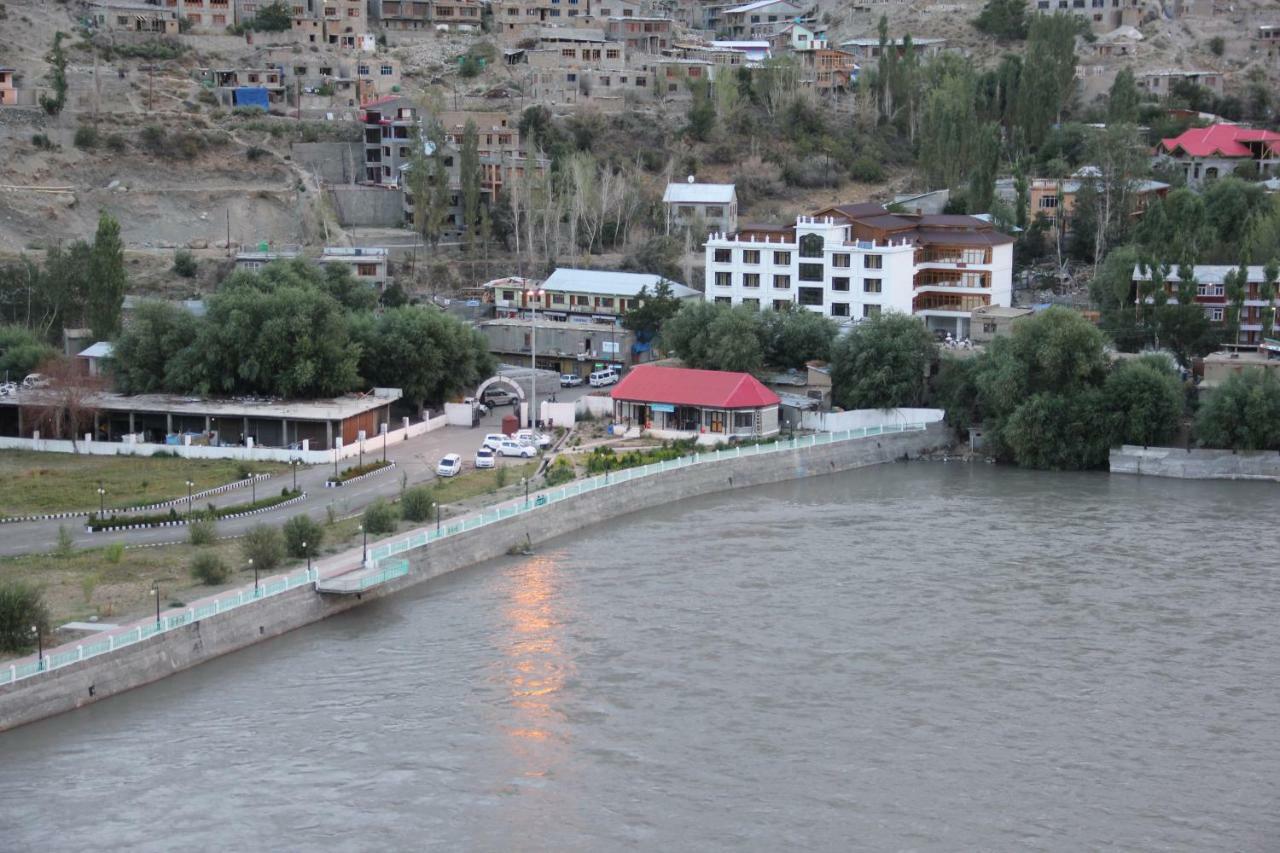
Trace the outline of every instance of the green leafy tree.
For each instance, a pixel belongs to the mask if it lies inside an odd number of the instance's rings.
[[[1114,417],[1115,441],[1146,446],[1165,444],[1176,433],[1184,399],[1182,384],[1167,360],[1157,356],[1150,356],[1122,363],[1108,375],[1104,388],[1106,408]]]
[[[723,309],[711,303],[700,301],[690,301],[683,305],[677,313],[662,324],[659,339],[660,346],[663,351],[678,356],[687,366],[695,368],[709,368],[712,362],[709,331],[712,324]]]
[[[987,0],[981,12],[974,22],[974,26],[979,30],[1001,40],[1014,40],[1026,38],[1027,32],[1026,9],[1026,0]]]
[[[923,398],[926,376],[938,350],[933,337],[918,319],[909,315],[891,312],[873,317],[833,344],[831,360],[833,400],[845,409],[886,409],[919,405]]]
[[[790,308],[782,311],[766,312],[763,316],[763,333],[765,341],[765,360],[768,365],[785,368],[801,368],[810,360],[826,361],[830,359],[832,346],[837,336],[838,328],[834,321],[818,313],[804,309]]]
[[[55,116],[61,112],[65,105],[68,88],[66,75],[67,59],[61,43],[67,35],[60,31],[55,33],[52,47],[50,52],[45,58],[50,67],[48,74],[51,87],[53,91],[52,96],[40,94],[39,101],[41,107],[48,115]]]
[[[651,293],[646,286],[641,289],[633,303],[635,306],[626,312],[622,319],[622,326],[636,334],[637,341],[648,342],[656,336],[665,322],[679,312],[682,300],[674,296],[671,284],[664,279],[658,282]]]
[[[394,532],[396,528],[397,515],[395,508],[380,497],[367,507],[362,518],[364,529],[370,534],[382,534]]]
[[[36,336],[30,329],[16,325],[0,326],[0,382],[7,378],[16,381],[20,380],[43,362],[58,355],[58,351]]]
[[[360,374],[368,384],[403,388],[406,400],[422,405],[429,401],[443,401],[493,374],[496,366],[482,334],[465,323],[432,307],[407,306],[388,310],[376,319],[368,314],[353,321],[353,334],[360,347]]]
[[[687,114],[688,124],[685,131],[691,138],[704,143],[709,140],[715,125],[716,113],[715,104],[711,95],[709,83],[703,79],[697,79],[689,81],[689,87],[692,94],[691,102]]]
[[[1136,83],[1136,79],[1131,69],[1125,66],[1118,72],[1108,94],[1107,113],[1108,124],[1124,123],[1129,124],[1137,123],[1139,106],[1141,98]]]
[[[38,626],[45,637],[49,637],[50,623],[49,612],[39,588],[23,580],[9,580],[0,582],[0,650],[17,653],[25,651],[35,645],[36,638],[32,628]]]
[[[362,312],[371,311],[377,306],[379,299],[376,289],[368,284],[357,279],[347,264],[333,263],[318,267],[301,259],[295,259],[287,263],[292,267],[293,273],[304,281],[313,282],[319,290],[330,296],[344,308],[352,312]]]
[[[100,216],[97,230],[89,258],[88,292],[86,302],[86,318],[93,335],[98,340],[110,340],[119,332],[125,291],[127,283],[119,223],[104,211]]]
[[[418,141],[411,154],[408,181],[413,210],[413,220],[415,229],[431,247],[437,246],[443,235],[449,212],[451,194],[448,169],[445,164],[446,150],[443,129],[436,120],[424,120]]]
[[[1277,291],[1277,282],[1280,278],[1280,260],[1274,257],[1263,266],[1263,279],[1260,285],[1259,294],[1264,303],[1261,312],[1262,337],[1267,338],[1271,337],[1275,328],[1275,310],[1274,301]]]
[[[1060,122],[1062,113],[1074,93],[1076,60],[1074,42],[1080,28],[1076,18],[1069,14],[1056,13],[1052,15],[1036,15],[1029,27],[1017,111],[1019,129],[1029,146],[1037,149],[1051,126]]]
[[[708,347],[710,362],[707,366],[711,369],[740,372],[759,372],[764,365],[764,352],[761,340],[762,325],[760,314],[757,310],[744,306],[739,306],[726,311],[721,311],[708,328]]]
[[[252,18],[244,25],[248,29],[261,32],[281,32],[290,30],[292,13],[289,5],[282,0],[275,0],[260,7]]]
[[[1001,425],[1001,441],[1019,466],[1050,470],[1074,470],[1095,468],[1105,464],[1108,459],[1112,433],[1103,393],[1098,388],[1084,387],[1064,393],[1036,393],[1018,405]]]
[[[431,519],[434,502],[434,495],[429,486],[416,486],[405,491],[401,498],[401,512],[404,519],[413,522],[422,522]]]
[[[232,572],[230,568],[215,551],[201,551],[196,553],[192,559],[190,567],[191,574],[204,585],[221,585],[231,578]]]
[[[109,366],[119,390],[126,394],[143,394],[177,389],[170,379],[170,372],[178,357],[197,337],[200,322],[189,312],[169,301],[148,300],[141,303],[133,313],[130,324],[115,342]]]
[[[1192,301],[1180,301],[1176,303],[1169,303],[1156,308],[1154,313],[1156,333],[1159,343],[1173,353],[1179,364],[1189,369],[1193,359],[1209,353],[1218,345],[1219,339],[1202,306]]]
[[[1240,450],[1280,450],[1280,380],[1272,370],[1252,369],[1231,376],[1216,388],[1209,391],[1197,415],[1195,430],[1198,441],[1202,446]]]
[[[286,551],[291,556],[296,558],[317,557],[324,539],[325,531],[322,525],[307,515],[297,515],[285,522],[282,529]]]
[[[481,166],[478,148],[479,133],[474,121],[468,120],[464,128],[459,159],[462,211],[462,223],[465,237],[469,245],[475,240],[480,217],[481,193]]]
[[[187,278],[194,278],[198,270],[198,265],[194,256],[189,250],[181,249],[176,252],[174,258],[173,271],[180,276]]]
[[[246,563],[252,562],[252,566],[260,571],[265,572],[274,569],[283,561],[285,554],[284,537],[279,529],[266,524],[258,524],[248,530],[241,541],[241,550]]]

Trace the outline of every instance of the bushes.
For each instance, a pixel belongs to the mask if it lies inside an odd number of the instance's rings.
[[[433,494],[430,488],[425,486],[418,486],[405,491],[401,499],[401,514],[406,521],[419,522],[430,520],[433,501]]]
[[[216,532],[216,522],[211,518],[198,518],[191,521],[189,525],[189,540],[192,545],[208,545],[214,543]]]
[[[190,566],[191,574],[198,580],[207,585],[218,585],[226,582],[231,576],[232,572],[219,555],[211,551],[201,551],[194,556]]]
[[[111,134],[105,138],[105,144],[110,151],[117,153],[124,151],[127,146],[126,140],[120,134]]]
[[[241,548],[246,561],[251,561],[252,565],[263,571],[274,569],[283,560],[285,552],[285,542],[280,530],[265,524],[259,524],[249,530],[242,541]]]
[[[595,447],[587,459],[587,471],[593,474],[622,469],[642,466],[655,462],[672,460],[691,454],[694,450],[697,443],[692,440],[683,440],[665,444],[660,448],[642,451],[638,450],[618,454],[606,447]]]
[[[254,162],[270,154],[267,149],[257,146],[250,146],[246,151],[246,157],[249,161]]]
[[[164,128],[158,125],[149,125],[140,130],[140,141],[145,149],[154,154],[161,154],[165,152],[166,148],[166,134]]]
[[[90,149],[95,148],[99,140],[98,131],[93,126],[79,126],[75,132],[73,141],[75,146],[82,149]]]
[[[32,144],[37,148],[43,150],[51,150],[57,147],[48,136],[42,133],[37,133],[32,136]]]
[[[34,645],[35,638],[31,629],[36,625],[47,635],[49,628],[49,614],[39,589],[23,581],[9,581],[0,584],[0,651],[20,652]]]
[[[850,167],[850,177],[854,180],[865,183],[877,183],[882,181],[884,177],[883,169],[877,161],[869,156],[863,155],[854,160]]]
[[[1240,450],[1280,450],[1280,381],[1273,372],[1261,369],[1252,369],[1228,378],[1218,387],[1209,391],[1198,413],[1195,428],[1197,439],[1202,446]]]
[[[363,465],[353,466],[342,470],[336,482],[346,482],[360,476],[377,471],[389,466],[392,463],[379,460]],[[330,477],[329,482],[335,482],[334,478]]]
[[[189,250],[181,249],[175,253],[173,268],[174,273],[186,278],[192,278],[196,275],[198,266],[195,258]]]
[[[363,527],[369,534],[381,534],[393,532],[396,527],[396,512],[392,506],[382,499],[378,499],[367,507],[363,515]]]
[[[298,515],[288,520],[283,526],[283,533],[286,549],[290,556],[301,558],[317,556],[324,537],[324,529],[320,524],[306,515]]]
[[[576,476],[575,470],[566,457],[562,456],[546,471],[545,480],[547,486],[554,487],[573,480]]]

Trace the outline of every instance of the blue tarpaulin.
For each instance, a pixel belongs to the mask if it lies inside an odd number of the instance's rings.
[[[268,89],[257,87],[239,87],[234,90],[234,105],[238,107],[258,107],[266,111],[269,107]]]

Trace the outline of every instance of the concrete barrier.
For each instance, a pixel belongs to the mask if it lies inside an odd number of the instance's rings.
[[[1235,452],[1217,449],[1190,449],[1126,445],[1110,451],[1109,464],[1110,472],[1188,479],[1216,479],[1280,481],[1280,453],[1268,451],[1247,451]]]
[[[751,454],[710,463],[687,466],[657,475],[629,480],[604,490],[592,491],[434,542],[427,547],[408,552],[410,573],[357,595],[320,595],[310,586],[298,587],[260,601],[184,625],[113,652],[0,686],[0,731],[80,707],[319,620],[370,600],[387,596],[436,577],[505,554],[512,545],[528,541],[535,544],[630,513],[696,496],[849,470],[912,456],[948,443],[948,431],[939,424],[922,431],[889,434],[762,454]]]

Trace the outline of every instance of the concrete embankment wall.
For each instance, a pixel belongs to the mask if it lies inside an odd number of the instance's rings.
[[[685,498],[859,468],[919,454],[949,442],[946,429],[934,424],[925,431],[893,434],[699,464],[633,480],[554,503],[538,509],[438,541],[407,554],[412,567],[409,574],[356,596],[321,595],[308,585],[164,633],[114,652],[0,687],[0,731],[64,712],[148,683],[197,664],[319,620],[372,599],[387,596],[427,580],[500,555],[527,537],[536,544],[602,521]]]
[[[1124,445],[1120,449],[1111,449],[1109,463],[1111,473],[1123,473],[1189,479],[1270,480],[1280,482],[1280,453],[1265,451],[1247,451],[1234,453],[1228,450],[1165,448]]]

